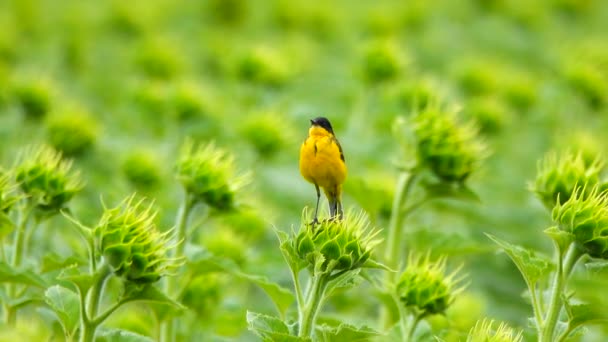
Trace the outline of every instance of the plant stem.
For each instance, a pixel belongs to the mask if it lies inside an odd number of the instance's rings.
[[[311,337],[314,330],[317,315],[323,301],[327,282],[324,275],[317,275],[312,278],[312,285],[310,294],[303,309],[299,324],[299,337]]]
[[[403,237],[402,232],[403,222],[407,216],[402,211],[415,182],[417,177],[415,171],[401,173],[397,182],[396,190],[393,201],[392,206],[391,216],[388,229],[387,246],[385,257],[386,265],[394,269],[398,269],[400,257],[403,253],[402,248]],[[380,327],[388,327],[390,318],[388,309],[384,306],[380,313]],[[393,282],[396,275],[391,272],[386,272],[385,286],[389,285]]]
[[[175,258],[182,258],[184,255],[185,246],[187,242],[187,228],[190,215],[195,203],[189,194],[185,193],[183,201],[178,211],[176,219],[176,227],[177,231],[176,238],[176,246],[173,250],[174,252],[172,256]],[[169,319],[162,322],[160,328],[160,334],[159,339],[163,342],[173,342],[175,339],[175,320]],[[179,280],[176,276],[167,278],[165,285],[165,289],[168,295],[171,296],[176,295],[179,291]]]
[[[295,270],[291,270],[292,279],[294,284],[294,288],[296,293],[296,297],[298,312],[298,317],[301,317],[303,309],[304,301],[302,290],[298,274]]]
[[[389,222],[387,244],[388,244],[385,256],[385,260],[388,266],[396,269],[399,257],[402,238],[401,230],[404,217],[401,212],[409,192],[410,193],[415,176],[411,173],[403,172],[399,177],[397,184],[396,192],[393,200],[391,217]]]
[[[21,265],[24,252],[25,235],[27,228],[33,209],[34,208],[27,204],[21,213],[19,223],[15,233],[15,237],[13,243],[11,266],[17,268]],[[13,326],[16,324],[17,309],[9,305],[5,305],[5,321],[8,325]],[[7,284],[7,294],[9,298],[13,298],[16,296],[17,288],[15,284]]]
[[[411,323],[408,327],[408,328],[405,341],[412,341],[412,339],[416,330],[417,326],[422,318],[423,318],[423,314],[415,314]]]
[[[562,255],[558,253],[558,268],[553,283],[551,294],[551,298],[548,311],[546,315],[545,323],[543,327],[543,332],[540,341],[543,342],[550,342],[554,341],[555,330],[563,304],[561,299],[564,291],[565,283],[579,258],[583,255],[574,242],[570,246],[565,256],[562,259]]]
[[[103,292],[107,280],[112,273],[110,268],[107,264],[102,264],[94,276],[93,284],[89,290],[83,294],[79,289],[80,301],[81,320],[80,327],[80,342],[93,342],[95,337],[97,327],[103,322],[96,318],[99,305],[103,296]]]

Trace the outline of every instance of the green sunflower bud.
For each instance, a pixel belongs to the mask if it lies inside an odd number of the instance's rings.
[[[187,141],[184,145],[179,156],[176,167],[177,178],[181,183],[187,193],[197,202],[205,203],[211,207],[220,210],[229,210],[234,208],[236,204],[236,192],[248,182],[248,176],[235,176],[234,165],[234,158],[223,150],[219,149],[212,143],[206,145],[196,146],[191,141]]]
[[[135,63],[147,77],[164,80],[171,79],[178,75],[182,69],[182,56],[175,47],[167,41],[158,39],[160,40],[149,41],[144,44],[139,51]]]
[[[237,63],[237,76],[242,80],[257,84],[269,86],[281,86],[288,80],[288,70],[283,57],[277,51],[262,47],[258,47],[247,52],[241,56]]]
[[[395,46],[387,43],[374,43],[364,53],[362,65],[363,76],[365,80],[371,83],[378,83],[390,80],[396,78],[401,71],[402,65],[401,59]]]
[[[97,121],[85,110],[77,108],[72,108],[65,112],[55,114],[50,116],[46,123],[47,129],[47,134],[50,144],[57,149],[68,155],[74,155],[81,154],[92,146],[97,139],[98,129]]]
[[[11,175],[0,169],[0,213],[7,213],[12,208],[14,204],[19,198],[13,193],[15,187],[11,183]]]
[[[429,255],[423,256],[411,254],[409,258],[407,267],[401,276],[397,285],[397,293],[401,301],[406,307],[415,309],[423,316],[435,314],[443,314],[452,303],[456,295],[464,290],[464,286],[459,285],[464,277],[458,277],[459,269],[457,269],[449,275],[445,275],[446,267],[446,258],[442,257],[435,261],[431,261]]]
[[[170,245],[172,230],[163,233],[159,232],[154,222],[157,213],[152,208],[152,204],[145,206],[143,199],[135,202],[135,196],[133,195],[124,200],[115,208],[105,209],[100,221],[94,230],[98,250],[115,275],[123,278],[128,281],[139,284],[147,284],[155,282],[168,273],[175,265],[175,261],[167,257],[167,250],[173,246]]]
[[[453,114],[443,112],[436,108],[428,107],[413,118],[413,126],[416,143],[416,151],[418,164],[429,169],[440,179],[447,182],[464,182],[477,167],[481,159],[485,157],[486,148],[477,136],[477,129],[471,123],[459,124]]]
[[[244,121],[240,128],[240,132],[255,149],[258,153],[260,157],[269,158],[273,156],[284,146],[288,145],[288,139],[292,131],[289,123],[284,122],[280,125],[276,124],[277,113],[271,112],[266,112],[253,115]]]
[[[475,326],[471,329],[467,338],[467,342],[522,342],[523,340],[522,331],[516,332],[506,324],[501,322],[496,329],[493,326],[495,321],[484,319],[477,322]]]
[[[311,221],[305,214],[300,231],[292,242],[301,260],[306,261],[312,270],[319,270],[325,274],[330,274],[335,271],[347,271],[365,267],[366,262],[370,259],[373,248],[381,241],[375,238],[379,232],[370,227],[369,220],[363,212],[355,213],[350,212],[345,215],[345,220],[328,220],[314,224],[306,223]],[[316,264],[321,261],[321,265]]]
[[[51,108],[52,86],[45,81],[41,80],[37,81],[27,82],[21,84],[16,87],[15,92],[16,100],[20,105],[25,115],[30,118],[40,118],[46,115]]]
[[[606,259],[608,259],[608,191],[600,191],[600,185],[596,184],[588,190],[586,187],[576,187],[568,200],[555,206],[552,212],[552,218],[558,225],[559,229],[573,234],[575,240],[582,249],[592,257]]]
[[[581,152],[575,154],[571,153],[565,153],[559,156],[554,153],[548,154],[538,165],[537,177],[532,187],[532,191],[534,191],[546,208],[550,209],[554,207],[558,200],[560,205],[569,200],[576,186],[587,184],[586,189],[590,189],[600,181],[600,174],[605,163],[598,157],[591,163],[586,162]]]
[[[136,150],[130,152],[123,161],[122,166],[122,172],[130,183],[136,188],[140,190],[151,190],[157,187],[161,183],[162,177],[160,163],[154,154],[148,151],[142,150]]]
[[[83,186],[79,173],[72,171],[72,161],[63,159],[61,153],[48,146],[43,145],[36,147],[32,147],[25,150],[21,157],[21,161],[17,166],[15,172],[15,177],[20,188],[23,192],[36,207],[45,211],[55,212],[63,208],[71,199]]]

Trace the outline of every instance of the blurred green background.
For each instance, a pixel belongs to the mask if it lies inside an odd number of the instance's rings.
[[[212,141],[234,154],[239,170],[253,172],[253,182],[240,195],[241,213],[211,216],[195,231],[195,240],[212,251],[230,257],[245,269],[290,286],[288,273],[280,254],[272,226],[286,231],[299,223],[303,207],[315,205],[314,187],[298,175],[298,147],[306,135],[310,117],[328,116],[344,149],[349,174],[345,187],[345,207],[364,207],[380,229],[387,224],[398,165],[405,157],[391,128],[396,117],[407,116],[436,96],[450,108],[459,109],[462,118],[476,120],[492,153],[468,183],[481,197],[482,203],[436,203],[407,222],[408,248],[448,254],[454,264],[463,263],[471,283],[449,315],[450,323],[440,318],[434,323],[465,333],[479,317],[488,316],[524,328],[532,311],[522,296],[525,286],[518,272],[505,255],[497,255],[485,232],[549,254],[551,241],[542,234],[551,219],[527,188],[535,174],[537,161],[549,150],[582,149],[587,157],[605,151],[608,109],[608,2],[598,0],[352,1],[311,2],[302,0],[104,1],[0,0],[0,161],[9,168],[23,145],[46,141],[74,159],[88,185],[72,204],[75,216],[92,225],[102,210],[99,198],[113,204],[134,190],[156,199],[161,227],[171,228],[182,192],[172,173],[177,151],[187,136],[202,142]],[[193,298],[206,320],[192,323],[191,332],[200,338],[235,340],[255,339],[246,329],[245,311],[272,312],[272,304],[257,288],[220,274],[203,280]],[[335,298],[326,310],[353,323],[374,325],[376,300],[367,284]],[[36,237],[38,254],[85,255],[85,248],[63,217],[56,217]],[[152,331],[145,307],[124,310],[108,323],[150,335]],[[19,328],[37,338],[53,336],[53,328],[41,321]],[[592,329],[586,340],[605,340],[601,329]],[[592,300],[608,304],[608,297],[598,293]],[[41,317],[32,310],[28,317]]]

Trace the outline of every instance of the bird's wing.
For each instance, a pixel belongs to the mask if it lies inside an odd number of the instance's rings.
[[[336,136],[332,137],[332,141],[337,145],[340,153],[340,158],[344,163],[345,161],[343,150],[339,142],[335,137]]]

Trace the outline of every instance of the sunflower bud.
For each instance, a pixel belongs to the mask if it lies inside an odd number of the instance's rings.
[[[568,200],[562,203],[558,203],[552,211],[552,217],[555,222],[558,223],[559,229],[573,234],[575,240],[582,249],[592,257],[599,258],[608,259],[608,191],[600,191],[600,185],[595,185],[589,190],[584,187],[576,187]]]
[[[523,342],[522,330],[518,333],[507,325],[501,322],[495,330],[493,326],[495,321],[484,319],[477,322],[475,326],[471,329],[467,338],[467,342]]]
[[[16,166],[15,176],[20,188],[35,206],[43,210],[53,212],[64,208],[68,201],[81,189],[83,185],[78,172],[71,172],[72,162],[67,160],[63,159],[61,154],[50,147],[42,145],[43,146],[33,147],[26,149],[22,156],[20,164]]]
[[[233,157],[222,150],[215,147],[213,143],[196,147],[190,140],[184,144],[177,162],[176,171],[178,180],[179,180],[187,193],[197,202],[201,202],[206,204],[213,208],[221,210],[229,210],[234,208],[236,204],[236,192],[247,183],[247,176],[234,177],[234,161]]]
[[[428,254],[424,257],[417,255],[411,254],[409,258],[407,267],[401,276],[397,285],[397,294],[404,305],[409,308],[414,308],[424,316],[434,314],[440,314],[444,313],[453,301],[456,295],[462,291],[464,287],[460,285],[463,277],[458,277],[458,269],[448,275],[445,274],[446,268],[446,258],[442,257],[435,261],[431,261]]]
[[[145,150],[133,150],[127,155],[123,161],[122,166],[122,171],[129,183],[139,190],[144,191],[148,191],[156,188],[162,182],[162,176],[160,163],[157,158],[152,152]]]
[[[396,78],[401,71],[402,63],[397,50],[394,45],[386,43],[375,43],[366,50],[363,57],[362,68],[364,79],[370,83],[378,83],[390,80]]]
[[[176,264],[166,256],[170,245],[172,230],[163,233],[159,232],[154,222],[157,213],[152,208],[152,204],[145,206],[143,200],[135,201],[135,196],[133,195],[124,200],[115,208],[105,209],[99,223],[94,229],[97,247],[106,262],[116,276],[122,277],[128,281],[139,284],[147,284],[155,282],[168,273]]]
[[[368,218],[363,212],[355,213],[350,212],[345,215],[345,220],[328,220],[310,225],[308,217],[304,217],[301,229],[293,241],[294,248],[302,260],[307,262],[311,269],[326,274],[330,274],[334,271],[347,271],[365,267],[366,262],[370,259],[373,248],[381,241],[375,238],[379,232],[370,227]]]
[[[40,80],[38,81],[26,82],[17,86],[15,90],[15,96],[17,101],[21,107],[26,117],[35,119],[40,118],[46,115],[50,109],[52,96],[51,92],[52,86],[45,81]]]
[[[416,142],[416,152],[419,165],[428,168],[440,179],[447,182],[464,182],[477,167],[479,162],[485,155],[485,145],[480,142],[477,136],[477,130],[471,123],[465,124],[459,124],[456,120],[455,116],[441,111],[437,108],[428,107],[414,118],[414,134]]]
[[[251,50],[242,55],[238,61],[236,71],[238,77],[243,80],[256,84],[270,86],[282,86],[289,78],[288,69],[283,56],[274,50],[263,47],[259,47]]]
[[[586,162],[581,152],[575,154],[571,153],[566,153],[559,156],[553,153],[548,154],[538,165],[537,177],[532,189],[546,207],[550,209],[554,207],[558,200],[560,205],[569,200],[576,186],[587,184],[585,191],[590,189],[600,181],[599,177],[605,163],[601,159],[596,157],[594,161],[590,163]]]
[[[46,123],[47,129],[47,134],[50,144],[67,155],[74,155],[81,154],[92,146],[97,139],[98,127],[97,121],[85,110],[77,108],[72,108],[67,111],[50,116]]]

